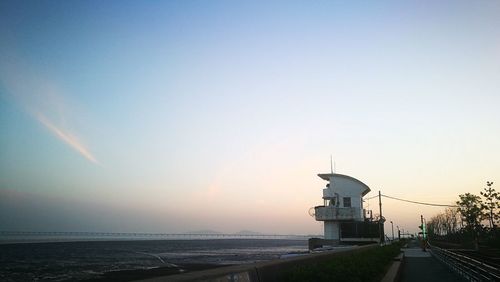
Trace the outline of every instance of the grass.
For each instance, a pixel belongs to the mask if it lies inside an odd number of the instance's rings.
[[[343,256],[335,257],[328,261],[315,264],[305,264],[297,267],[284,275],[282,281],[380,281],[385,274],[393,260],[400,252],[401,244],[396,243],[394,244],[354,253]]]

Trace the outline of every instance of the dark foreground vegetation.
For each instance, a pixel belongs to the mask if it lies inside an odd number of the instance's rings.
[[[282,280],[285,281],[380,281],[388,270],[394,257],[400,253],[402,242],[398,242],[390,245],[369,249],[363,251],[332,258],[331,260],[322,263],[302,265],[285,274]]]

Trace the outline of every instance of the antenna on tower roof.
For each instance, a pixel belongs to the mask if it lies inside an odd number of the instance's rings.
[[[334,173],[333,162],[332,155],[330,155],[330,159],[331,171],[332,175]]]

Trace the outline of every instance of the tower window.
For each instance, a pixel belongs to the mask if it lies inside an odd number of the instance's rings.
[[[344,197],[343,200],[343,206],[346,207],[351,207],[351,198],[349,197]]]

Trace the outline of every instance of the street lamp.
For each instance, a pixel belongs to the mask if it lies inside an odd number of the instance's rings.
[[[397,226],[398,232],[398,240],[400,240],[400,235],[401,235],[400,231],[399,226]]]
[[[394,234],[393,221],[390,221],[391,225],[392,233],[392,239],[394,242]]]

